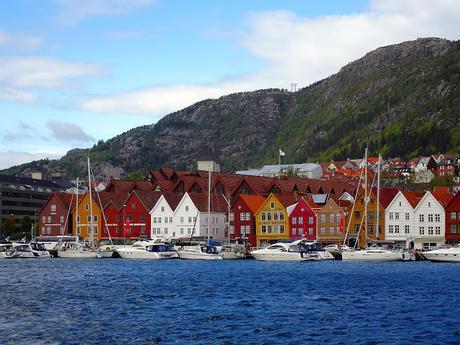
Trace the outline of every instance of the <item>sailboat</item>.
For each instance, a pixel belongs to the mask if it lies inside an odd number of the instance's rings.
[[[366,249],[360,250],[342,251],[342,260],[347,261],[399,261],[403,260],[402,253],[397,251],[393,251],[378,247],[367,247]],[[368,205],[369,199],[367,181],[368,151],[366,146],[365,153],[365,173],[364,196],[364,216],[361,222],[357,237],[357,241],[355,243],[355,248],[358,243],[363,221],[365,222],[366,237],[367,237],[368,225]],[[379,229],[378,225],[379,217],[379,205],[380,163],[381,157],[379,154],[378,165],[377,197],[376,230],[377,237]]]
[[[89,197],[90,221],[88,226],[89,232],[89,244],[83,243],[79,241],[78,232],[79,227],[78,206],[78,181],[77,179],[76,202],[76,227],[75,231],[76,237],[75,242],[66,245],[62,247],[58,250],[58,257],[64,258],[87,259],[92,259],[97,258],[98,250],[94,250],[94,234],[93,223],[94,219],[92,209],[92,191],[91,184],[90,161],[88,156],[88,179]]]
[[[194,246],[187,246],[178,248],[177,252],[180,259],[199,260],[223,260],[223,253],[218,251],[215,246],[210,245],[210,224],[211,194],[211,172],[209,169],[208,176],[208,206],[207,229],[207,242],[205,246],[201,244]]]

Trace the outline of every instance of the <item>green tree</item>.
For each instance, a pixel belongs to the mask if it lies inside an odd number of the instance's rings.
[[[5,234],[10,234],[14,232],[15,232],[16,228],[15,226],[15,222],[13,218],[8,218],[2,222],[2,232]]]
[[[125,179],[132,181],[140,180],[144,180],[145,175],[140,172],[140,171],[136,171],[126,176]]]
[[[30,217],[28,216],[24,216],[21,222],[21,231],[24,233],[29,233],[31,229],[32,223],[32,221]]]

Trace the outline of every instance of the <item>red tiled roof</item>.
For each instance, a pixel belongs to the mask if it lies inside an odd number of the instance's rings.
[[[285,208],[293,204],[294,204],[300,200],[300,197],[294,195],[278,194],[274,194],[274,195],[278,200]]]
[[[424,193],[419,192],[405,191],[406,192],[402,192],[407,201],[408,201],[413,208],[414,208],[418,205],[419,201],[423,198],[424,194]]]
[[[431,193],[436,200],[445,208],[453,198],[454,197],[453,195],[441,190],[442,191],[434,191]]]
[[[380,189],[380,196],[379,194],[380,202],[381,206],[386,209],[391,202],[397,194],[398,194],[399,190],[398,188],[389,187],[385,187]],[[376,188],[372,188],[372,192],[376,197],[377,193],[377,192]]]
[[[146,191],[142,190],[138,190],[133,192],[137,195],[139,199],[142,203],[148,212],[150,212],[162,195],[161,192]]]
[[[163,192],[163,195],[169,205],[173,211],[174,211],[182,198],[182,196],[175,194],[164,194]]]
[[[188,194],[197,208],[201,212],[208,212],[208,193],[188,193]],[[221,194],[211,194],[211,212],[227,212],[228,208],[228,205],[224,199]]]

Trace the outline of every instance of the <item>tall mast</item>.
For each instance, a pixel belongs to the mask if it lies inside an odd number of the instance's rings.
[[[89,193],[89,197],[90,221],[89,226],[90,232],[89,236],[90,240],[90,245],[93,246],[94,235],[93,234],[93,218],[92,199],[92,194],[91,181],[90,166],[90,162],[89,155],[87,159],[88,169],[88,181]]]
[[[79,220],[78,210],[79,192],[79,179],[77,176],[76,191],[76,228],[75,230],[76,242],[78,242],[78,238]]]
[[[380,163],[381,157],[380,153],[378,157],[377,174],[377,193],[376,212],[376,222],[375,235],[375,239],[377,240],[379,236],[379,210],[380,190]]]
[[[367,205],[369,200],[368,199],[368,185],[367,187],[368,179],[368,173],[367,169],[368,159],[368,149],[366,145],[365,154],[365,185],[364,202],[365,208],[364,215],[365,225],[366,245],[367,247],[368,227],[368,219],[367,215],[368,209]],[[359,237],[358,240],[359,242]]]
[[[211,170],[209,170],[208,173],[208,215],[207,238],[207,243],[209,246],[210,236],[210,218],[211,200],[210,198],[211,194]]]

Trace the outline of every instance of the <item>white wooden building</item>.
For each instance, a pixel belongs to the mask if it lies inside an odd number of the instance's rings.
[[[179,196],[173,195],[167,195],[163,194],[159,199],[150,212],[151,222],[151,228],[150,234],[151,238],[156,238],[154,237],[169,239],[177,236],[176,232],[174,212],[177,205],[180,200]]]
[[[426,192],[423,197],[414,209],[414,228],[415,236],[414,243],[416,249],[423,249],[427,250],[445,243],[445,210],[441,203],[435,198],[431,192]]]

